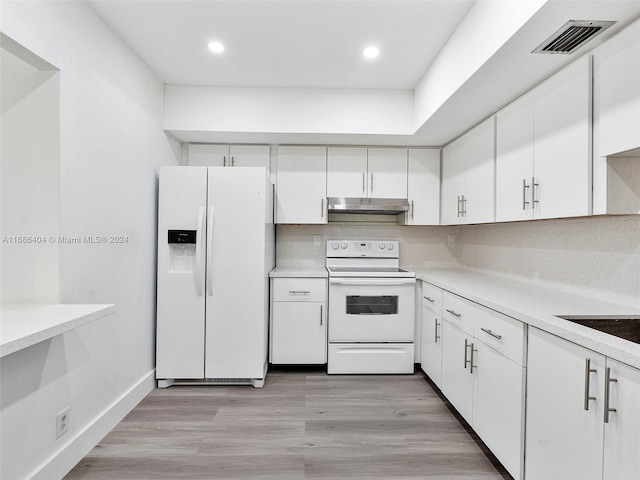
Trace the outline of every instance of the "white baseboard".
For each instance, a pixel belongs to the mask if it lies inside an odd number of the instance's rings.
[[[155,368],[144,376],[117,400],[95,417],[94,421],[78,434],[68,443],[54,454],[42,465],[35,470],[29,478],[36,480],[42,480],[61,479],[80,461],[143,399],[155,388]]]

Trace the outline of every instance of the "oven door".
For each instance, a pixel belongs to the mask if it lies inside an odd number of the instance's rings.
[[[329,278],[329,318],[328,322],[330,342],[414,342],[414,314],[415,278],[351,278]]]

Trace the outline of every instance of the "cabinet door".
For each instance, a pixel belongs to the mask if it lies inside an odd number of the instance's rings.
[[[527,480],[591,480],[602,479],[603,445],[603,403],[604,397],[603,386],[605,357],[597,353],[534,328],[529,327],[528,342],[525,473]],[[596,398],[587,402],[588,410],[584,410],[587,380],[590,397]],[[586,360],[595,372],[586,373]]]
[[[421,341],[420,360],[422,369],[440,389],[441,388],[442,368],[442,319],[424,305],[421,309]]]
[[[226,166],[230,164],[229,149],[229,145],[207,144],[188,144],[187,149],[188,155],[188,159],[187,161],[189,166]]]
[[[461,214],[461,198],[464,192],[464,178],[466,165],[465,160],[465,151],[462,139],[458,139],[445,147],[443,151],[441,192],[440,215],[440,223],[443,225],[450,225],[459,224],[463,222]]]
[[[408,153],[406,148],[368,148],[368,196],[374,198],[407,198],[407,157]]]
[[[472,424],[472,411],[473,377],[470,370],[470,355],[473,338],[444,319],[443,323],[442,364],[442,392],[468,423]]]
[[[440,149],[408,149],[408,198],[410,209],[406,216],[405,225],[439,225],[440,207]]]
[[[532,219],[531,196],[531,183],[533,176],[533,135],[534,101],[533,93],[529,93],[498,112],[496,126],[496,222]]]
[[[474,343],[474,360],[473,428],[509,472],[516,480],[522,477],[524,450],[524,403],[525,369],[476,339]]]
[[[279,147],[278,153],[276,202],[277,208],[277,223],[292,224],[327,224],[326,183],[326,147],[295,147]]]
[[[267,174],[269,174],[270,157],[270,149],[269,145],[231,145],[229,148],[230,162],[230,166],[241,167],[265,167],[267,170]]]
[[[539,219],[590,215],[591,185],[591,61],[590,56],[584,56],[535,89],[534,120],[534,175],[536,185],[532,186],[534,194],[534,217]]]
[[[597,136],[599,148],[599,156],[606,156],[634,149],[640,148],[640,61],[640,22],[636,22],[598,48],[595,59],[597,76],[594,80],[598,100],[599,125]]]
[[[607,365],[610,370],[610,378],[617,380],[609,385],[609,407],[617,411],[609,413],[608,423],[605,423],[604,458],[604,480],[633,479],[640,479],[640,370],[608,358]],[[601,383],[604,379],[600,378]]]
[[[463,210],[464,214],[464,223],[485,223],[494,221],[494,205],[495,191],[494,187],[495,163],[495,122],[493,116],[473,129],[465,135],[465,173]]]
[[[271,361],[275,364],[326,364],[326,311],[324,303],[316,302],[274,302],[272,314],[272,344]]]
[[[367,149],[354,147],[329,147],[327,153],[327,197],[367,198],[368,177],[367,174]]]

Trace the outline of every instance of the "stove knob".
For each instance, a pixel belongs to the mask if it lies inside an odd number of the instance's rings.
[[[339,243],[335,242],[332,244],[332,248],[335,250],[338,250],[339,246]]]
[[[393,250],[394,248],[394,244],[390,243],[387,246],[388,250]]]
[[[380,249],[384,250],[386,247],[387,246],[383,243],[381,243],[378,245]]]
[[[346,249],[348,246],[347,242],[343,242],[341,245],[342,250],[343,249]]]

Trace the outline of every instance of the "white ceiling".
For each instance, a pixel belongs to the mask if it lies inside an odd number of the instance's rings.
[[[88,0],[94,8],[166,84],[185,85],[264,87],[413,89],[473,4],[473,0],[232,0],[129,0],[125,1]],[[362,55],[362,50],[371,43],[377,45],[381,52],[376,60],[366,60]],[[207,43],[213,40],[221,41],[227,48],[222,55],[213,55],[207,48]]]
[[[336,134],[330,128],[323,132],[294,129],[271,132],[251,130],[209,129],[170,131],[183,141],[356,144],[383,145],[444,145],[640,17],[640,0],[477,0],[435,0],[87,0],[98,13],[166,84],[220,87],[270,87],[324,89],[386,89],[412,93],[422,79],[438,72],[439,87],[447,91],[450,77],[440,67],[445,63],[455,75],[458,66],[476,65],[463,82],[455,86],[425,117],[415,118],[416,127],[401,134]],[[542,55],[529,53],[538,45],[570,19],[587,20],[615,20],[615,25],[571,55]],[[501,22],[519,22],[510,16],[525,4],[535,5],[535,12],[508,38],[502,39],[488,59],[470,57],[474,44],[490,44],[493,32]],[[483,2],[496,4],[497,18],[480,18],[482,25],[472,28]],[[362,56],[362,48],[374,42],[382,51],[375,61],[367,61]],[[213,40],[224,43],[227,50],[221,55],[212,55],[206,43]]]

